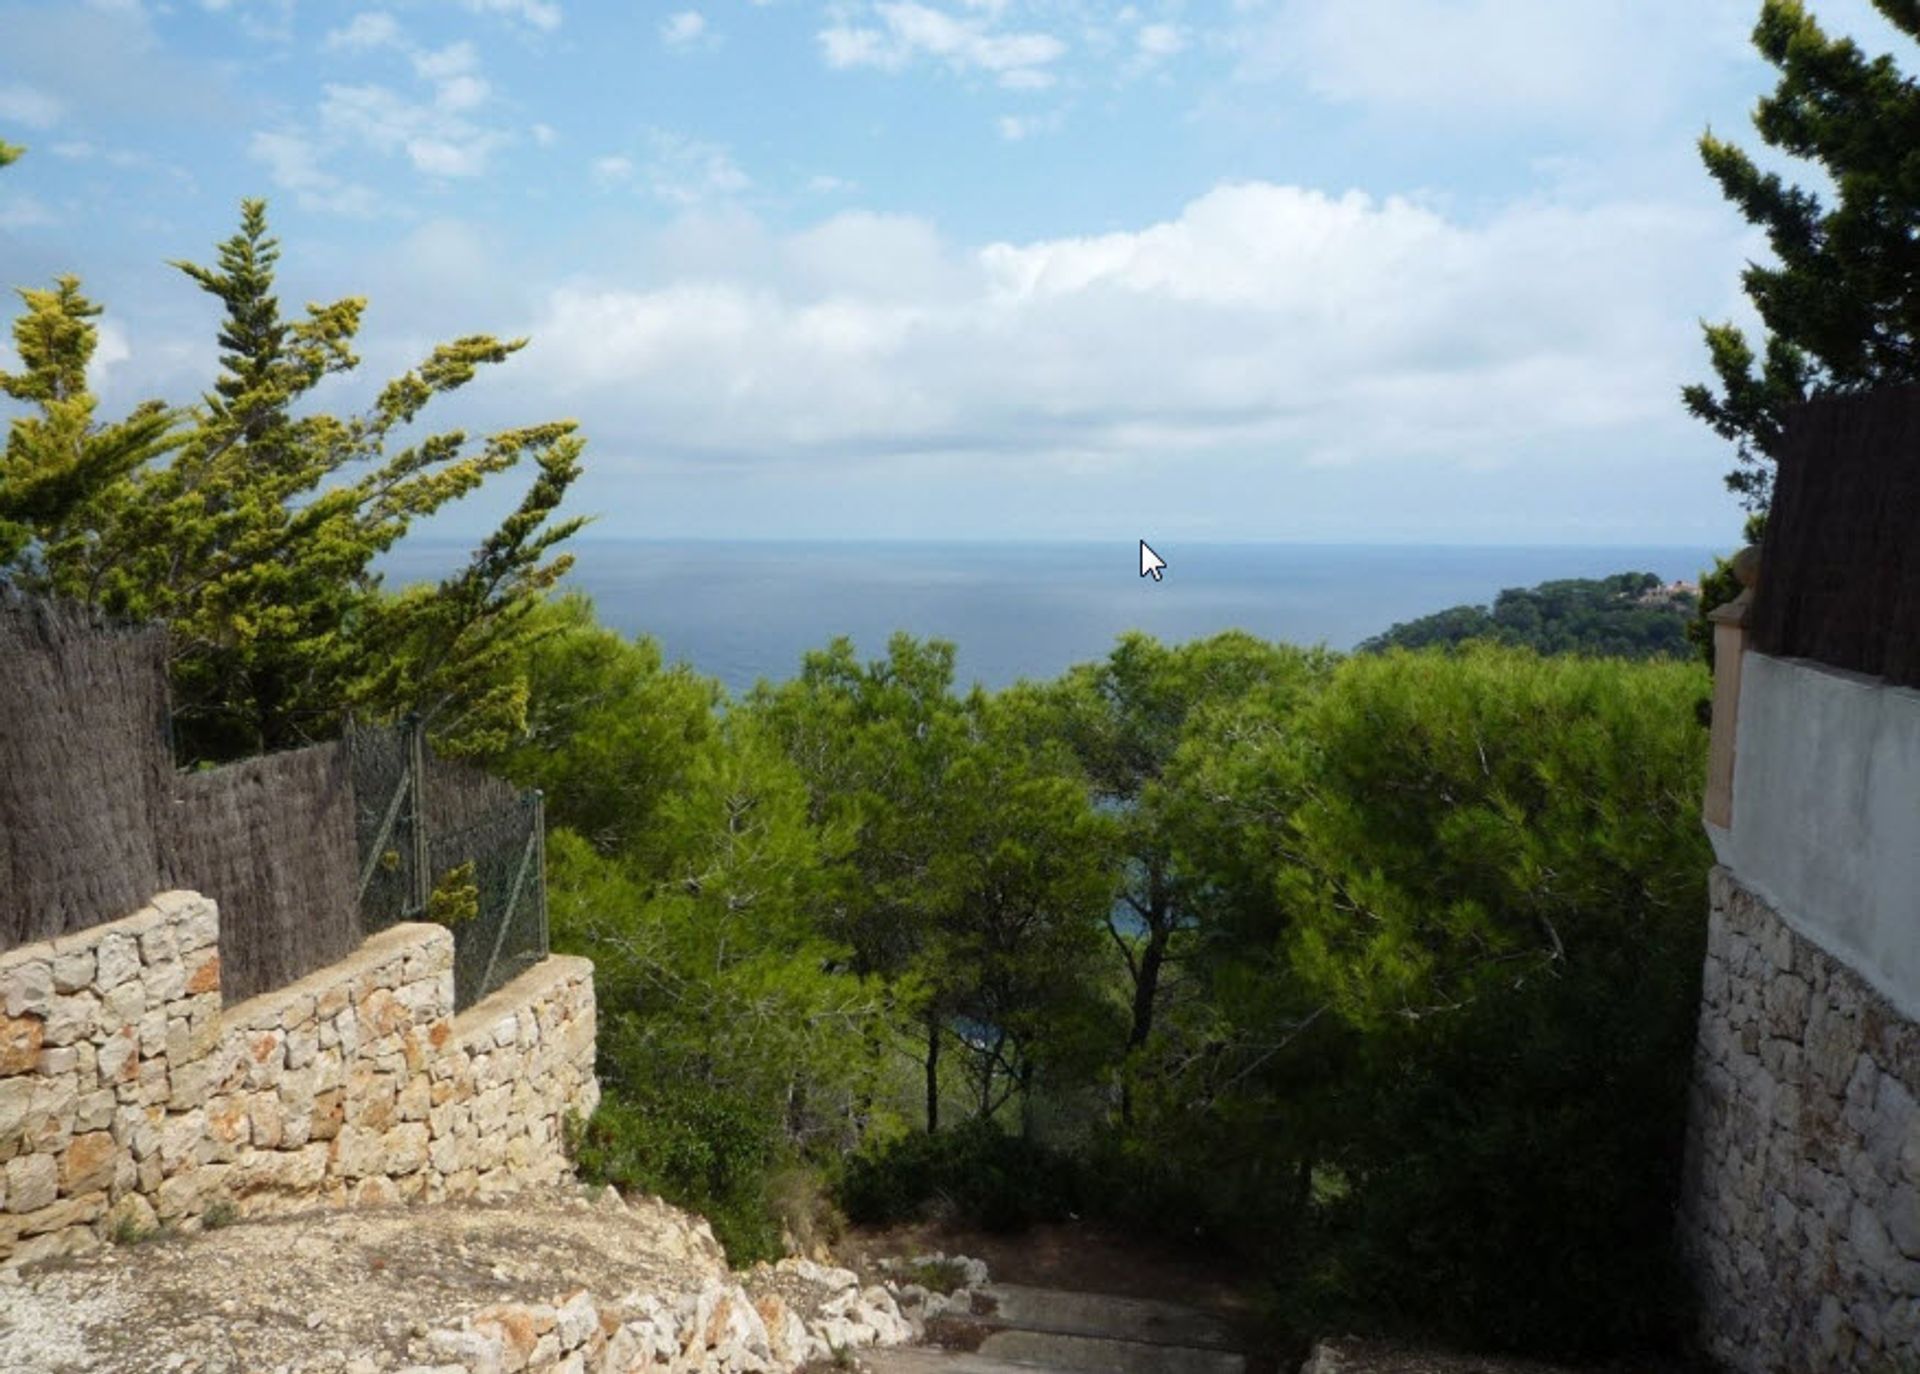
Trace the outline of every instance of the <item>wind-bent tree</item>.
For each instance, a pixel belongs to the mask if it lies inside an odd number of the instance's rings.
[[[180,443],[179,417],[155,401],[138,407],[125,419],[106,425],[95,421],[96,399],[87,388],[85,370],[98,342],[93,320],[102,309],[81,294],[78,279],[65,275],[52,290],[22,289],[19,294],[27,309],[13,324],[15,347],[25,369],[17,374],[0,371],[0,392],[35,409],[12,422],[0,462],[0,575],[29,584],[52,580],[51,567],[81,556],[99,533],[84,517],[112,489]]]
[[[363,299],[309,306],[304,319],[283,321],[273,283],[279,245],[268,234],[264,202],[245,201],[240,231],[219,246],[217,267],[175,264],[223,306],[221,373],[200,403],[180,417],[149,403],[116,427],[95,428],[84,373],[96,342],[92,305],[67,278],[54,291],[25,293],[28,315],[14,327],[26,370],[0,384],[36,411],[13,422],[0,502],[0,572],[29,589],[78,599],[125,618],[162,620],[169,627],[178,746],[188,759],[222,759],[326,736],[349,710],[424,713],[445,747],[468,752],[500,746],[522,724],[527,688],[511,669],[531,611],[570,560],[547,555],[582,522],[550,519],[577,473],[582,441],[566,421],[502,432],[471,447],[463,430],[436,432],[389,453],[389,444],[436,396],[454,391],[525,344],[476,334],[436,347],[420,366],[384,386],[366,414],[295,413],[323,379],[352,370]],[[412,524],[530,455],[540,470],[520,503],[462,570],[437,586],[387,596],[372,565]]]
[[[1726,480],[1750,511],[1767,509],[1787,407],[1810,396],[1863,390],[1877,385],[1920,379],[1920,156],[1920,83],[1903,73],[1890,54],[1869,59],[1851,40],[1827,36],[1798,0],[1766,0],[1752,38],[1760,53],[1782,74],[1778,86],[1756,107],[1755,126],[1768,146],[1818,164],[1838,190],[1830,202],[1761,168],[1742,150],[1708,132],[1699,145],[1708,170],[1743,216],[1766,232],[1777,265],[1749,264],[1742,279],[1767,332],[1758,350],[1733,323],[1703,326],[1718,389],[1699,383],[1682,390],[1687,408],[1736,445],[1739,462]],[[1920,4],[1913,0],[1872,0],[1892,26],[1920,43]]]

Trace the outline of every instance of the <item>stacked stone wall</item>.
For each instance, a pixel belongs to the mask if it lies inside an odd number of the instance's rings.
[[[106,1237],[198,1224],[208,1216],[490,1193],[558,1179],[568,1172],[561,1136],[569,1112],[590,1113],[599,1096],[593,1073],[595,1013],[589,962],[553,957],[455,1017],[452,936],[439,925],[400,925],[369,939],[354,954],[283,989],[225,1008],[221,994],[218,914],[211,900],[174,891],[126,919],[0,955],[0,1262],[14,1263],[87,1249]]]
[[[1723,867],[1710,877],[1711,915],[1694,1079],[1681,1235],[1699,1293],[1703,1337],[1713,1358],[1742,1373],[1896,1369],[1920,1347],[1920,1031],[1844,965],[1794,930]]]

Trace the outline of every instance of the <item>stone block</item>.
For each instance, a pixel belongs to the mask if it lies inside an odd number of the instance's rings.
[[[149,1058],[166,1054],[169,1019],[166,1008],[150,1008],[140,1018],[138,1032],[141,1053]]]
[[[55,954],[51,961],[52,988],[59,993],[73,993],[87,988],[93,983],[95,975],[95,953],[90,947]]]
[[[333,1140],[343,1126],[345,1113],[344,1095],[342,1089],[335,1087],[316,1094],[310,1116],[310,1138],[317,1141]]]
[[[38,1210],[19,1215],[19,1233],[24,1236],[40,1235],[86,1225],[96,1220],[106,1212],[107,1195],[101,1190],[78,1196],[61,1198]]]
[[[0,1076],[10,1077],[34,1071],[45,1042],[45,1023],[39,1015],[0,1016]]]
[[[170,1174],[198,1159],[199,1148],[207,1133],[207,1112],[203,1109],[197,1108],[187,1112],[168,1116],[161,1127],[158,1156],[164,1169]]]
[[[44,1043],[55,1046],[72,1044],[90,1037],[95,1033],[96,1021],[102,1003],[90,991],[68,995],[57,995],[53,998],[43,1030]]]
[[[103,1084],[114,1085],[135,1080],[138,1070],[138,1035],[132,1027],[124,1027],[109,1036],[99,1045],[96,1056],[96,1078]]]
[[[410,1174],[422,1168],[427,1163],[429,1135],[427,1126],[420,1121],[394,1126],[382,1136],[378,1172],[392,1177]]]
[[[229,1166],[221,1164],[208,1164],[175,1174],[163,1180],[153,1194],[156,1212],[163,1222],[201,1214],[212,1201],[223,1195]]]
[[[173,923],[164,922],[155,925],[141,934],[138,940],[142,963],[153,966],[178,959],[177,929]]]
[[[149,998],[147,988],[141,979],[130,979],[100,997],[93,1019],[96,1036],[102,1038],[115,1034],[130,1025],[137,1025],[149,1007],[157,1004],[156,1000]]]
[[[109,991],[141,973],[141,961],[138,943],[132,935],[122,931],[115,931],[102,937],[95,949],[96,963],[95,988],[102,993]]]
[[[0,969],[0,1007],[8,1017],[30,1016],[44,1018],[48,1013],[56,990],[51,960],[44,958],[19,960]]]
[[[279,1096],[272,1092],[262,1092],[248,1099],[247,1110],[250,1118],[252,1143],[260,1149],[277,1149],[285,1142],[285,1123]]]
[[[35,1071],[42,1077],[62,1077],[74,1074],[77,1070],[79,1062],[79,1049],[75,1046],[43,1049],[35,1063]]]
[[[60,1186],[63,1193],[72,1196],[104,1190],[113,1182],[117,1149],[110,1131],[98,1130],[74,1137],[60,1159]]]
[[[170,957],[154,964],[147,969],[144,980],[150,1001],[163,1004],[182,999],[187,995],[187,969],[178,957]]]
[[[221,984],[221,964],[217,948],[211,948],[189,957],[185,962],[186,974],[183,991],[190,996],[219,992]]]
[[[52,1204],[59,1192],[59,1167],[57,1158],[51,1154],[30,1154],[16,1157],[6,1164],[6,1192],[8,1212],[17,1215],[31,1213]]]
[[[1920,1261],[1920,1190],[1910,1185],[1902,1184],[1890,1190],[1882,1209],[1889,1238],[1897,1249],[1908,1261]]]
[[[73,1127],[76,1132],[106,1131],[112,1124],[117,1106],[115,1095],[111,1089],[97,1089],[79,1096],[75,1107]]]
[[[182,913],[177,923],[177,946],[183,953],[217,945],[219,927],[215,903],[206,899],[202,899],[190,909]]]

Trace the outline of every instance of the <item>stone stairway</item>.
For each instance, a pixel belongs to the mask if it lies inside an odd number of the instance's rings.
[[[1229,1325],[1207,1312],[1166,1302],[996,1282],[982,1290],[988,1310],[967,1318],[943,1318],[945,1347],[902,1347],[866,1352],[862,1362],[875,1374],[1031,1374],[1035,1369],[1075,1374],[1245,1374],[1245,1360]]]

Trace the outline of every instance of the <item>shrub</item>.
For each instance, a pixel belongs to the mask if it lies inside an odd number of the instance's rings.
[[[1055,1150],[1009,1135],[989,1122],[975,1120],[938,1134],[914,1133],[850,1157],[837,1187],[840,1204],[854,1223],[877,1225],[920,1219],[934,1212],[990,1230],[1011,1232],[1035,1223],[1065,1219],[1077,1210],[1081,1184],[1073,1159]]]

